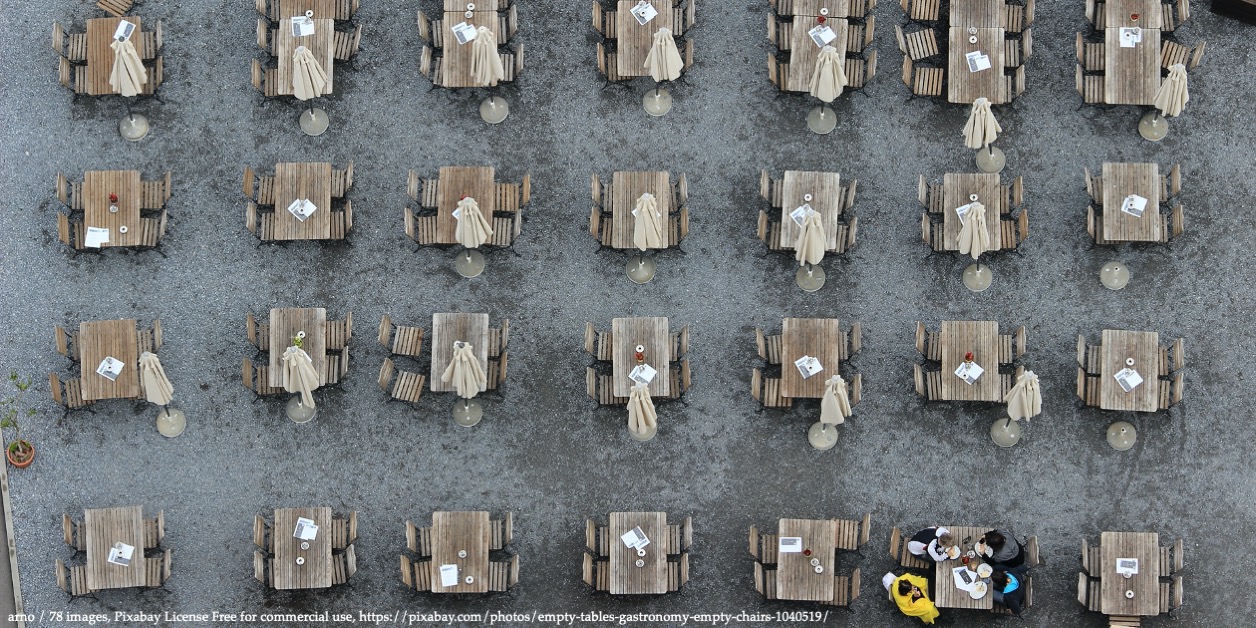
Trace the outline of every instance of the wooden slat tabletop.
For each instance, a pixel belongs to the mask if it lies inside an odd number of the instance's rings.
[[[1159,545],[1157,533],[1135,532],[1106,532],[1101,533],[1101,541],[1099,573],[1101,592],[1101,612],[1107,615],[1138,616],[1154,616],[1160,613],[1158,584],[1159,578]],[[1138,558],[1138,573],[1127,579],[1115,571],[1117,558]],[[1134,591],[1134,598],[1126,598],[1126,591]]]
[[[839,372],[839,360],[842,338],[839,320],[834,318],[784,318],[782,327],[781,384],[781,396],[793,398],[822,398],[827,380]],[[805,380],[793,362],[805,355],[816,357],[825,369]]]
[[[465,22],[476,27],[486,27],[491,31],[498,46],[505,44],[500,27],[500,20],[497,12],[481,11],[478,2],[471,19],[465,18],[465,11],[447,11],[444,15],[443,28],[445,29],[443,55],[441,66],[441,83],[443,87],[451,88],[466,87],[481,87],[482,85],[474,81],[472,74],[474,42],[459,44],[452,30],[453,26]]]
[[[1159,410],[1159,388],[1158,383],[1159,363],[1159,348],[1158,333],[1116,330],[1103,330],[1101,344],[1100,407],[1105,410],[1124,410],[1144,412],[1155,412]],[[1145,381],[1127,394],[1113,376],[1126,366],[1127,357],[1134,360],[1134,368]]]
[[[970,105],[979,97],[985,97],[993,104],[1002,104],[1010,101],[1003,70],[1004,66],[1004,47],[1005,33],[1003,28],[977,28],[976,35],[971,35],[968,28],[954,26],[949,29],[949,44],[947,80],[949,102]],[[991,65],[989,69],[971,72],[965,54],[979,50],[989,57]],[[977,43],[970,43],[970,35],[977,38]]]
[[[495,172],[493,167],[442,167],[439,171],[439,197],[437,211],[437,242],[441,244],[457,244],[456,233],[457,221],[452,214],[462,197],[467,196],[475,199],[484,217],[490,221],[495,210],[496,189],[494,180]]]
[[[269,382],[271,386],[282,387],[283,368],[282,357],[285,350],[292,345],[292,339],[300,330],[306,333],[302,348],[311,358],[313,368],[320,376],[320,385],[325,384],[326,340],[326,308],[272,308],[269,315],[270,337],[269,363],[270,371]]]
[[[444,0],[444,5],[443,10],[446,12],[457,12],[461,14],[467,10],[468,4],[474,4],[474,12],[486,12],[490,11],[495,12],[500,10],[498,0],[474,0],[472,3],[467,0]]]
[[[429,379],[432,392],[455,392],[453,382],[441,382],[441,376],[452,360],[453,345],[457,340],[469,343],[487,377],[488,371],[488,357],[489,315],[485,313],[437,313],[433,315],[432,338],[432,369]],[[482,387],[481,392],[486,388]]]
[[[127,16],[123,18],[96,18],[87,20],[87,94],[94,96],[114,94],[118,93],[109,85],[109,79],[112,72],[115,54],[111,47],[113,37],[118,25],[123,19],[134,24],[135,28],[131,36],[131,41],[142,60],[146,56],[144,43],[141,34],[141,18],[137,16]],[[149,70],[149,80],[153,80],[151,68]]]
[[[120,320],[90,321],[82,322],[79,327],[79,342],[82,370],[82,395],[84,400],[121,399],[137,399],[141,395],[138,373],[138,336],[135,319]],[[112,357],[125,365],[116,380],[111,380],[95,372],[106,357]]]
[[[663,226],[660,250],[671,246],[668,224],[671,208],[672,199],[670,175],[668,171],[618,171],[613,173],[611,194],[612,230],[610,247],[618,249],[636,249],[633,240],[635,221],[632,211],[641,195],[648,192],[655,197]]]
[[[432,516],[431,538],[432,558],[428,563],[430,573],[431,593],[482,593],[488,591],[489,581],[490,520],[488,511],[470,511],[466,512],[434,512]],[[459,581],[455,587],[444,587],[441,583],[440,569],[441,565],[457,565]],[[466,551],[466,557],[461,559],[458,555],[459,551]],[[465,579],[468,575],[474,580],[468,584]]]
[[[1002,28],[1002,15],[1006,3],[1002,0],[951,0],[950,9],[949,26],[966,29],[970,27],[981,28]]]
[[[612,512],[609,517],[610,555],[609,560],[610,594],[659,594],[668,592],[667,561],[667,542],[668,529],[665,512]],[[651,543],[645,547],[645,556],[638,556],[637,551],[626,546],[620,537],[639,526]],[[635,566],[638,559],[645,561],[642,567]]]
[[[1105,24],[1106,28],[1137,27],[1144,29],[1163,29],[1163,23],[1161,9],[1161,0],[1107,0],[1104,4]],[[1138,19],[1133,19],[1134,15],[1138,15]]]
[[[1161,81],[1160,64],[1160,30],[1142,28],[1142,41],[1131,48],[1120,47],[1120,29],[1110,27],[1105,30],[1105,58],[1104,62],[1105,80],[1104,102],[1108,104],[1152,105]]]
[[[634,382],[627,377],[636,365],[634,354],[636,345],[644,345],[645,362],[658,372],[649,385],[648,390],[652,398],[667,397],[670,393],[670,343],[667,317],[635,317],[631,318],[616,318],[612,320],[613,350],[613,394],[617,397],[629,397]]]
[[[779,15],[805,16],[816,17],[822,15],[821,9],[827,9],[827,14],[823,14],[828,18],[844,18],[849,16],[849,2],[845,0],[795,0],[791,3],[778,3],[778,9],[788,6],[787,12],[778,11]]]
[[[817,601],[827,602],[833,600],[834,595],[836,520],[780,519],[778,526],[778,537],[802,537],[803,549],[811,549],[812,555],[807,557],[802,553],[779,553],[776,574],[776,593],[778,599]],[[824,569],[823,573],[816,573],[810,562],[812,558],[817,558]]]
[[[330,163],[276,163],[274,184],[275,216],[274,239],[279,240],[331,239],[331,184],[332,168]],[[303,221],[299,221],[287,208],[296,199],[307,199],[318,208]]]
[[[957,588],[951,570],[964,564],[958,558],[953,560],[949,559],[935,564],[935,577],[933,585],[937,590],[932,592],[936,606],[940,608],[957,608],[990,610],[993,606],[993,591],[989,589],[981,599],[973,599],[968,592]],[[973,544],[986,532],[994,528],[988,527],[960,526],[945,526],[958,542],[969,538]]]
[[[793,18],[792,36],[788,78],[786,87],[787,91],[810,93],[810,83],[818,62],[818,58],[821,48],[816,46],[808,33],[809,30],[817,25],[816,18],[798,15]],[[829,44],[837,50],[843,69],[845,68],[845,59],[847,46],[848,24],[844,18],[826,19],[826,24],[833,30],[837,37]]]
[[[139,246],[142,241],[141,205],[142,187],[139,170],[119,170],[115,171],[85,171],[82,189],[85,227],[109,228],[109,241],[101,247],[120,246]],[[109,193],[117,194],[118,198],[116,213],[110,211]],[[121,233],[119,229],[122,225],[127,227],[127,233]]]
[[[1103,163],[1102,170],[1103,203],[1102,222],[1104,239],[1111,241],[1144,241],[1159,242],[1162,236],[1163,224],[1160,212],[1160,178],[1157,163]],[[1143,215],[1136,217],[1121,210],[1125,197],[1135,194],[1148,199]]]
[[[332,555],[331,538],[332,510],[328,507],[309,508],[280,508],[275,510],[272,531],[275,551],[272,566],[274,589],[299,589],[326,588],[332,585]],[[299,545],[303,542],[294,536],[297,520],[302,517],[313,520],[318,529],[315,539],[308,541],[309,549],[303,551]],[[296,564],[296,557],[304,557],[304,565]]]
[[[143,554],[144,550],[142,508],[138,506],[85,510],[84,524],[86,532],[87,574],[87,587],[93,591],[108,589],[144,586],[146,582]],[[135,548],[129,565],[125,566],[109,563],[107,559],[113,546],[116,542],[122,542]]]
[[[282,20],[292,17],[305,15],[306,11],[313,10],[315,19],[332,18],[337,15],[337,5],[344,0],[276,0],[278,4],[278,17]],[[280,30],[287,25],[281,24]]]
[[[959,249],[958,239],[962,224],[954,209],[971,202],[970,196],[976,194],[979,200],[986,208],[986,224],[992,250],[1002,249],[1002,233],[1000,222],[1002,215],[1006,212],[1004,195],[1000,191],[1000,179],[998,174],[974,173],[946,173],[943,179],[943,210],[944,250],[955,251]]]
[[[807,201],[803,200],[806,194],[812,194],[811,207],[821,213],[826,235],[826,251],[835,251],[837,246],[837,233],[843,200],[840,188],[840,175],[836,173],[801,171],[785,171],[783,177],[781,224],[779,245],[787,250],[794,250],[801,227],[788,215]]]
[[[620,76],[625,77],[649,76],[649,70],[644,66],[653,42],[653,37],[660,28],[668,28],[675,35],[677,30],[674,23],[673,5],[671,0],[648,0],[658,13],[655,17],[644,25],[639,24],[630,10],[638,4],[637,0],[618,0],[616,17],[617,39],[617,69]]]
[[[276,32],[277,83],[277,94],[282,95],[294,95],[293,78],[295,74],[294,56],[298,46],[304,46],[309,49],[324,71],[327,77],[327,83],[323,91],[324,95],[333,93],[334,81],[334,65],[333,61],[334,43],[334,20],[327,18],[315,18],[315,34],[303,37],[293,37],[290,22],[280,22]]]
[[[942,358],[941,363],[942,399],[950,400],[1002,402],[1001,378],[998,372],[998,323],[993,321],[943,321],[941,327]],[[985,370],[974,384],[969,385],[953,373],[963,363],[966,352],[974,353],[974,362]]]

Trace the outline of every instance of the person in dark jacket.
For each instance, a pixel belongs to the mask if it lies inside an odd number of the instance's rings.
[[[1026,589],[1025,574],[1029,569],[1023,565],[1005,571],[997,570],[990,575],[994,597],[993,599],[996,604],[1001,604],[1007,608],[1015,615],[1021,615]]]
[[[1022,565],[1025,560],[1025,553],[1019,543],[1012,535],[995,529],[987,532],[979,539],[976,548],[977,552],[989,562],[993,568],[1005,570]]]

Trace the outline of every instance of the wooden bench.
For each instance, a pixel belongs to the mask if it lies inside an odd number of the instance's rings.
[[[258,59],[253,59],[251,63],[251,81],[253,86],[267,98],[273,98],[278,96],[278,86],[277,69],[273,68],[263,69]]]
[[[432,551],[431,546],[430,527],[416,527],[411,520],[406,520],[406,527],[407,548],[420,556],[425,557],[431,556]]]
[[[416,403],[420,400],[426,381],[425,375],[411,371],[397,370],[391,358],[385,358],[380,371],[377,382],[381,390],[389,394],[391,399],[412,403]],[[395,382],[393,382],[394,370],[397,375]]]
[[[504,519],[491,521],[490,549],[495,550],[500,550],[505,548],[513,539],[513,513],[508,511]]]
[[[900,0],[901,7],[908,16],[909,21],[931,22],[935,22],[939,20],[940,7],[940,0]]]
[[[913,95],[918,96],[938,97],[942,95],[945,70],[941,68],[935,68],[925,67],[915,68],[910,57],[904,56],[902,79],[912,90]]]
[[[56,373],[50,373],[50,388],[52,397],[55,402],[65,408],[66,412],[87,407],[95,402],[83,400],[81,379],[65,380],[63,389],[62,382]]]
[[[344,61],[348,61],[359,51],[360,45],[360,41],[363,27],[359,23],[353,32],[338,31],[334,34],[333,41],[333,56],[335,60]]]
[[[628,397],[616,397],[613,393],[613,384],[611,375],[598,374],[592,367],[587,367],[586,372],[586,378],[587,394],[601,405],[627,405]]]
[[[133,0],[98,0],[97,7],[116,17],[122,17],[133,7]]]
[[[862,520],[855,520],[837,519],[837,531],[835,539],[835,547],[847,550],[856,550],[869,540],[870,513],[866,513]]]
[[[896,25],[896,35],[898,39],[900,50],[914,62],[940,54],[935,31],[931,29],[924,29],[910,33],[904,33],[901,26]]]
[[[143,558],[145,574],[146,586],[151,588],[160,587],[170,577],[171,571],[171,549],[166,549],[161,555],[150,558]]]
[[[74,597],[89,595],[95,593],[87,587],[86,578],[86,565],[81,565],[67,568],[61,559],[56,559],[55,564],[57,584],[64,591]]]
[[[1105,104],[1105,76],[1101,75],[1084,75],[1081,63],[1076,65],[1075,87],[1079,94],[1082,95],[1084,104]]]
[[[834,575],[834,597],[829,603],[835,606],[847,607],[858,597],[859,593],[861,574],[860,569],[856,568],[850,576]]]
[[[776,592],[776,571],[771,569],[766,569],[761,563],[755,563],[755,576],[756,590],[760,592],[768,600],[773,600],[777,599]]]
[[[144,549],[152,549],[158,547],[161,542],[164,538],[164,513],[160,510],[154,519],[148,519],[144,521]]]
[[[751,389],[752,396],[761,403],[763,408],[787,408],[792,407],[792,398],[781,397],[781,377],[765,377],[760,369],[756,368],[752,370]]]

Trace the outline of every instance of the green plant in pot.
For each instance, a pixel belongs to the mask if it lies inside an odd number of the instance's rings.
[[[12,370],[7,379],[11,388],[8,395],[0,402],[0,429],[12,429],[15,437],[6,446],[6,456],[10,464],[18,468],[25,468],[33,462],[36,451],[30,442],[22,438],[19,420],[36,416],[36,410],[27,405],[26,398],[32,383],[30,378],[22,379],[16,370]]]

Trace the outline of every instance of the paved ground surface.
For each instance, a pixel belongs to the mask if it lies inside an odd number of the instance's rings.
[[[180,438],[166,441],[153,429],[153,406],[113,401],[60,421],[50,401],[26,432],[40,450],[35,466],[11,475],[25,606],[46,626],[83,625],[48,613],[365,611],[514,612],[777,612],[813,607],[760,601],[752,586],[745,530],[753,524],[772,529],[777,518],[873,515],[873,539],[864,554],[844,557],[840,569],[862,568],[866,584],[852,611],[829,614],[831,626],[911,626],[885,600],[877,579],[892,565],[884,549],[892,525],[989,524],[1040,537],[1045,564],[1037,570],[1028,626],[1102,626],[1074,600],[1079,543],[1106,530],[1152,530],[1187,541],[1186,603],[1175,626],[1242,625],[1250,620],[1250,596],[1220,583],[1256,557],[1246,394],[1256,382],[1245,358],[1256,352],[1251,330],[1254,160],[1252,28],[1215,17],[1198,1],[1179,41],[1209,41],[1204,67],[1190,75],[1193,100],[1160,145],[1139,139],[1134,108],[1082,108],[1073,87],[1073,33],[1087,27],[1080,2],[1040,3],[1026,95],[1000,110],[1009,176],[1024,175],[1032,235],[1019,254],[994,257],[995,286],[976,296],[959,283],[964,260],[927,254],[919,239],[916,177],[974,168],[959,136],[966,109],[907,98],[890,29],[903,18],[894,1],[877,7],[881,73],[869,87],[835,103],[842,122],[830,137],[806,131],[807,99],[776,96],[764,73],[766,3],[702,3],[695,66],[675,92],[675,112],[655,121],[639,110],[645,82],[603,90],[594,68],[587,2],[529,0],[518,7],[528,66],[505,124],[489,128],[475,114],[481,93],[435,91],[418,75],[414,4],[366,0],[358,16],[367,29],[357,61],[337,68],[331,132],[314,140],[299,134],[293,102],[265,102],[248,85],[256,16],[247,2],[150,0],[141,6],[144,20],[164,19],[167,78],[159,102],[144,102],[154,133],[138,145],[118,138],[119,99],[74,98],[58,84],[47,32],[54,19],[77,31],[98,12],[87,2],[29,3],[10,13],[0,45],[4,126],[0,336],[5,365],[38,375],[70,369],[52,343],[52,325],[112,317],[162,318],[166,342],[160,354],[191,424]],[[452,424],[450,396],[426,395],[417,409],[386,403],[374,380],[385,353],[373,340],[378,317],[428,325],[433,311],[483,311],[512,320],[511,381],[474,430]],[[967,318],[1028,326],[1029,352],[1022,362],[1042,376],[1046,412],[1029,425],[1023,445],[1000,451],[986,436],[998,406],[920,403],[910,387],[914,322]],[[754,326],[776,328],[786,316],[833,316],[863,322],[863,399],[833,452],[815,453],[804,440],[819,404],[760,415],[748,393]],[[531,172],[535,191],[516,256],[492,253],[486,274],[472,281],[456,277],[449,252],[415,251],[402,234],[406,171],[486,162],[511,180]],[[629,439],[622,410],[598,410],[583,392],[582,328],[634,313],[693,324],[693,381],[687,405],[660,404],[660,434],[648,445]],[[317,305],[358,320],[351,373],[342,391],[319,392],[320,417],[303,427],[285,419],[280,401],[255,403],[239,382],[246,310]],[[789,258],[769,256],[754,235],[761,169],[826,169],[859,179],[860,242],[849,259],[826,261],[830,283],[817,295],[798,291]],[[435,509],[514,510],[522,580],[512,594],[464,599],[415,595],[401,586],[396,567],[406,518],[424,519]],[[56,240],[54,174],[121,166],[175,174],[167,254],[72,256]],[[660,167],[689,174],[692,228],[685,255],[662,254],[658,279],[638,288],[622,275],[623,256],[598,250],[586,231],[589,174]],[[60,538],[60,513],[136,502],[164,514],[175,575],[162,591],[113,591],[71,602],[55,585],[52,562],[72,556]],[[683,593],[648,599],[607,599],[580,583],[583,520],[619,509],[656,509],[694,517],[693,580]],[[355,230],[350,245],[263,247],[244,228],[240,175],[246,163],[267,172],[277,160],[356,161]],[[1133,417],[1079,408],[1073,388],[1075,338],[1107,327],[1144,329],[1187,338],[1187,401],[1169,413]],[[360,510],[359,573],[349,586],[316,593],[273,594],[251,578],[250,518],[267,509],[300,504]],[[1087,243],[1082,169],[1109,160],[1182,162],[1188,234],[1169,246],[1093,248]],[[1113,294],[1097,283],[1099,265],[1116,255],[1134,270],[1130,288]],[[1140,430],[1136,448],[1117,454],[1104,442],[1105,427],[1116,419],[1131,419]],[[996,621],[978,613],[950,613],[963,625]]]

